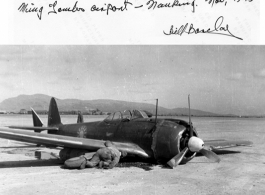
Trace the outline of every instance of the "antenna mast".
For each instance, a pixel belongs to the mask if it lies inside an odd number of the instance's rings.
[[[188,99],[189,113],[189,125],[191,125],[191,119],[190,106],[190,94],[188,95]]]
[[[157,123],[157,119],[158,107],[158,99],[156,99],[156,112],[155,121],[155,125]]]

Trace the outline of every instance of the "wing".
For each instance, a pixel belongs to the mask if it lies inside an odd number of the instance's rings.
[[[207,140],[205,141],[204,142],[205,146],[211,147],[215,149],[219,149],[226,148],[242,146],[251,146],[253,143],[249,141],[235,141],[219,140]]]
[[[106,140],[98,140],[94,139],[82,138],[66,136],[50,134],[38,133],[31,132],[27,131],[10,129],[6,128],[0,128],[0,138],[8,139],[13,140],[19,141],[39,144],[51,146],[55,146],[71,148],[86,149],[91,151],[95,151],[105,146],[104,144]],[[136,155],[145,158],[149,158],[149,155],[141,148],[137,145],[132,143],[113,142],[114,144],[119,150],[124,151],[130,154]]]

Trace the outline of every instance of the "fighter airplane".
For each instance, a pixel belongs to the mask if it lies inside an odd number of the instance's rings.
[[[148,116],[145,111],[137,110],[111,113],[107,118],[102,121],[92,122],[84,122],[81,115],[75,124],[62,124],[55,98],[51,98],[49,107],[48,118],[48,123],[47,127],[43,127],[43,123],[35,111],[32,109],[33,122],[34,126],[30,127],[20,126],[9,126],[9,128],[0,128],[0,138],[39,144],[49,147],[62,147],[59,156],[62,161],[85,154],[94,152],[100,148],[104,147],[105,141],[110,140],[121,151],[125,152],[129,155],[135,155],[144,159],[150,159],[162,164],[167,164],[173,168],[180,164],[184,164],[193,159],[198,152],[210,159],[219,163],[220,159],[211,149],[215,147],[220,148],[248,145],[253,144],[248,141],[239,141],[211,140],[203,142],[203,140],[199,138],[196,130],[193,126],[189,114],[189,122],[180,119],[164,118],[157,118],[157,113],[155,118]],[[47,134],[39,132],[47,130]],[[33,130],[36,132],[24,131],[26,130]]]

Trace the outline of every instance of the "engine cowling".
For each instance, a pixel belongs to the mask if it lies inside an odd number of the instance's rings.
[[[158,123],[155,131],[153,134],[153,138],[152,149],[154,153],[154,158],[156,159],[158,163],[162,163],[163,164],[165,163],[183,150],[185,147],[189,138],[189,129],[188,131],[189,124],[186,122],[181,120],[173,119],[166,119],[159,122]],[[196,156],[196,152],[193,152],[189,151],[185,156],[181,162],[182,164],[186,163]],[[195,129],[194,132],[194,136],[198,137],[198,135]]]

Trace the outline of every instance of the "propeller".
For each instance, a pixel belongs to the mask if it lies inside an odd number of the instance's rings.
[[[220,158],[213,152],[204,148],[202,148],[199,152],[201,153],[209,159],[211,159],[211,160],[219,163],[220,162]]]
[[[169,161],[167,163],[170,167],[174,167],[178,165],[182,160],[183,158],[186,154],[188,150],[188,147],[185,147],[183,150]]]
[[[182,151],[167,162],[168,165],[173,168],[180,164],[180,163],[186,154],[189,150],[192,152],[199,152],[203,154],[206,157],[215,162],[220,162],[220,158],[213,152],[209,150],[204,147],[204,143],[203,140],[197,137],[194,136],[190,138],[187,145]]]
[[[204,147],[204,143],[203,140],[197,137],[194,136],[190,138],[188,142],[188,147],[190,151],[195,152],[199,152],[201,153],[206,157],[214,161],[219,163],[220,162],[220,158],[213,152],[212,151],[207,149]]]
[[[191,122],[191,118],[190,107],[190,94],[188,95],[188,99],[189,113],[189,125],[190,137],[194,136],[193,135],[193,127]]]
[[[189,131],[190,137],[187,143],[185,148],[179,153],[167,162],[168,165],[173,168],[180,164],[182,160],[186,154],[189,150],[192,152],[199,152],[203,154],[206,157],[211,160],[219,163],[220,162],[220,158],[213,152],[205,148],[203,140],[197,137],[193,136],[193,128],[191,120],[190,107],[190,95],[188,95],[189,114]]]

